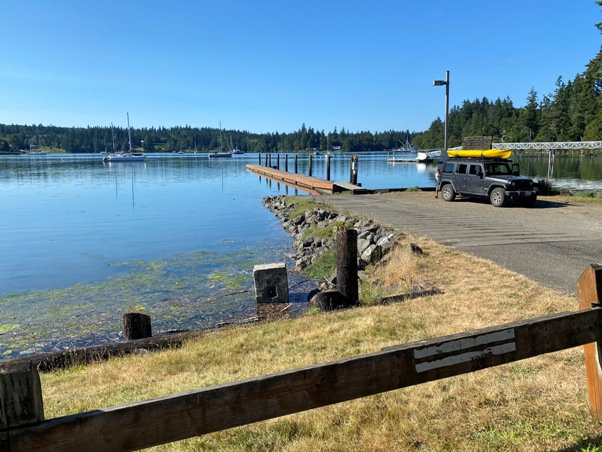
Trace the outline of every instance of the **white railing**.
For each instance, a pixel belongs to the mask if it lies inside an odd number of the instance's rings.
[[[492,148],[514,150],[585,150],[602,149],[602,141],[574,141],[572,142],[545,142],[501,143],[492,143]]]

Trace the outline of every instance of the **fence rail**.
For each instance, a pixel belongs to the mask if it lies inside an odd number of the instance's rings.
[[[37,371],[31,369],[11,374],[0,374],[0,431],[3,448],[10,451],[49,450],[133,450],[178,440],[409,386],[462,374],[581,345],[587,344],[585,352],[590,402],[594,415],[602,418],[602,406],[600,368],[597,363],[598,350],[595,343],[602,340],[602,307],[598,307],[602,278],[602,267],[590,266],[578,280],[578,294],[580,311],[550,315],[438,338],[390,347],[377,352],[308,367],[117,407],[43,421],[43,413],[36,412],[42,404]],[[16,388],[23,387],[24,391],[7,391],[7,387]],[[19,378],[26,382],[19,386]]]

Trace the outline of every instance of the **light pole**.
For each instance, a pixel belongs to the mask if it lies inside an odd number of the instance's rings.
[[[445,102],[445,113],[444,134],[444,150],[447,151],[448,147],[448,122],[449,100],[449,83],[450,85],[449,75],[450,71],[448,69],[446,72],[446,80],[436,80],[432,82],[433,86],[440,86],[445,85],[446,89]]]

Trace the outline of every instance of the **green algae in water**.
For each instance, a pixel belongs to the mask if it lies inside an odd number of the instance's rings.
[[[273,249],[268,245],[257,249],[245,248],[233,253],[220,254],[204,252],[176,255],[169,258],[150,261],[140,260],[111,264],[125,270],[121,274],[96,283],[74,285],[63,289],[31,291],[0,297],[0,335],[0,355],[4,358],[120,340],[123,313],[131,311],[142,311],[152,316],[153,331],[157,333],[175,330],[212,328],[221,322],[255,315],[255,304],[253,286],[253,265],[282,260],[282,250]]]

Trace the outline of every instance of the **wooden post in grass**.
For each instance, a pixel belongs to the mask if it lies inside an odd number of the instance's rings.
[[[138,313],[127,313],[123,315],[124,331],[125,340],[132,340],[141,339],[149,337],[152,337],[151,318],[149,315]]]
[[[598,419],[602,419],[602,371],[600,366],[602,362],[601,350],[602,342],[593,342],[584,345],[584,351],[588,391],[590,407],[593,415]],[[577,285],[577,294],[580,310],[585,310],[600,306],[600,297],[602,290],[602,266],[598,265],[590,265],[582,274],[578,280]]]
[[[308,176],[312,177],[312,154],[309,154],[308,167]]]
[[[339,292],[346,297],[350,305],[358,303],[358,278],[357,255],[357,231],[354,229],[343,229],[337,235],[337,285]]]
[[[330,155],[326,155],[326,179],[329,180],[330,180],[330,161],[331,157]]]
[[[22,367],[13,369],[0,371],[0,451],[10,451],[10,438],[5,431],[23,426],[36,424],[44,420],[42,392],[38,370],[30,364]]]

